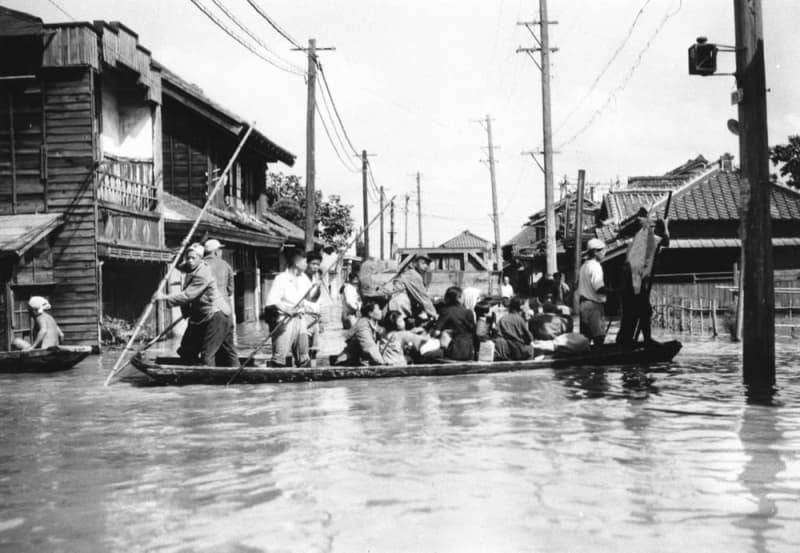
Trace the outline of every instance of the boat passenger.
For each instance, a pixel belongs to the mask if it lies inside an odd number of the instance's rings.
[[[219,292],[210,267],[203,259],[204,251],[203,245],[196,243],[188,247],[181,270],[186,273],[181,291],[171,294],[158,291],[152,298],[156,301],[165,301],[169,307],[178,306],[189,321],[177,353],[184,362],[193,364],[199,362],[206,366],[239,366],[238,356],[233,344],[233,326],[230,307]]]
[[[461,304],[468,310],[474,312],[474,309],[481,299],[482,295],[481,291],[477,288],[473,287],[467,287],[462,290],[461,300]]]
[[[542,312],[534,315],[528,322],[530,330],[533,336],[534,340],[552,340],[557,336],[569,332],[570,328],[565,319],[559,312],[558,308],[553,303],[547,303],[542,306]]]
[[[361,299],[359,291],[360,280],[357,273],[351,273],[346,284],[342,287],[342,323],[343,329],[347,330],[351,328],[357,320],[361,305]]]
[[[384,346],[380,350],[385,365],[404,366],[420,358],[420,347],[428,340],[428,336],[406,330],[405,315],[400,311],[390,311],[385,318],[385,326],[387,333]]]
[[[307,312],[304,317],[307,330],[309,346],[309,351],[313,354],[319,348],[319,335],[324,331],[319,301],[324,283],[320,267],[321,267],[322,255],[315,251],[309,251],[306,255],[307,264],[305,273],[314,288],[309,294],[308,301],[316,305],[314,312]]]
[[[361,308],[361,316],[349,333],[346,339],[346,346],[345,350],[346,364],[350,366],[375,365],[382,365],[386,364],[380,350],[378,343],[383,331],[378,323],[382,317],[382,311],[378,303],[373,301],[366,301]]]
[[[534,351],[532,344],[533,338],[525,320],[522,315],[522,303],[519,297],[514,296],[510,299],[506,314],[497,323],[497,336],[495,340],[495,360],[525,360],[533,357]]]
[[[222,248],[224,247],[217,239],[208,239],[204,245],[204,257],[203,259],[210,268],[216,282],[217,288],[223,298],[228,304],[233,315],[234,297],[234,272],[232,268],[222,257]]]
[[[615,342],[622,344],[633,344],[637,339],[640,330],[646,344],[654,343],[651,332],[652,307],[650,303],[650,292],[652,285],[652,271],[656,256],[660,248],[669,244],[668,222],[660,218],[654,222],[649,219],[647,210],[643,206],[637,213],[637,222],[633,228],[637,229],[626,254],[626,259],[622,266],[622,272],[620,284],[620,296],[622,307],[622,318]]]
[[[428,294],[422,277],[427,271],[431,258],[423,254],[417,256],[407,268],[388,284],[382,287],[382,291],[389,296],[388,309],[392,311],[399,310],[404,312],[409,320],[413,319],[412,326],[416,326],[422,322],[432,320],[437,317],[437,312]]]
[[[473,360],[475,353],[474,345],[475,337],[475,323],[474,312],[465,308],[462,304],[462,291],[460,287],[454,286],[446,290],[444,298],[444,306],[434,327],[434,338],[445,332],[449,333],[450,337],[449,343],[445,346],[445,357],[454,360]]]
[[[17,337],[12,345],[14,349],[28,350],[29,349],[45,349],[51,347],[60,345],[63,340],[63,333],[54,319],[47,311],[51,309],[51,305],[46,298],[39,296],[32,296],[29,300],[28,305],[29,311],[34,320],[34,325],[32,334],[34,343],[30,343],[25,340]]]
[[[581,267],[579,273],[578,285],[580,325],[580,332],[585,336],[595,345],[601,345],[605,339],[606,329],[604,317],[604,307],[609,289],[605,286],[603,269],[601,263],[605,248],[605,242],[594,237],[588,243],[588,257]]]
[[[306,312],[315,313],[320,309],[316,304],[307,299],[312,292],[312,284],[305,272],[307,264],[306,253],[300,250],[292,250],[287,255],[288,266],[286,270],[277,275],[267,295],[266,301],[267,311],[273,314],[269,319],[271,328],[273,353],[270,362],[272,366],[286,366],[288,358],[292,358],[297,366],[310,366],[308,335],[305,318]]]

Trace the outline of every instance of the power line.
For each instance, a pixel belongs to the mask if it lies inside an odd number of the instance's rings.
[[[336,124],[336,121],[331,113],[331,109],[323,89],[317,81],[317,85],[320,90],[323,105],[333,128],[333,133],[336,137],[341,148],[345,159],[350,160],[350,156],[347,151],[348,147],[345,143],[340,134],[339,129]],[[352,171],[356,172],[360,171],[355,164],[354,165],[351,160],[347,165],[352,165]]]
[[[601,79],[606,73],[630,39],[637,24],[646,7],[653,0],[646,0],[640,8],[635,17],[624,39],[616,49],[608,61],[593,81],[589,89],[570,112],[563,119],[554,132],[558,133],[589,97],[595,89]]]
[[[319,104],[315,103],[314,107],[317,113],[318,114],[329,143],[330,143],[336,155],[344,168],[351,172],[358,173],[359,171],[358,169],[354,169],[347,164],[344,160],[331,135],[322,113],[319,108]]]
[[[237,42],[259,58],[273,66],[285,72],[302,76],[304,76],[304,73],[298,73],[292,70],[283,67],[258,52],[252,45],[248,43],[239,36],[231,29],[214,16],[205,5],[201,4],[198,0],[189,0],[191,2],[222,30]]]
[[[284,30],[259,6],[252,0],[246,0],[257,13],[267,21],[270,26],[293,45],[296,49],[302,49],[301,45]]]
[[[647,52],[667,21],[676,15],[682,8],[682,0],[679,0],[679,6],[675,11],[667,13],[660,23],[658,27],[642,48],[633,64],[621,82],[608,96],[606,100],[592,115],[585,125],[576,132],[568,139],[561,143],[557,148],[559,150],[570,144],[591,127],[598,118],[612,102],[616,99],[617,95],[623,91],[632,78],[636,70],[639,66],[645,53]]]
[[[282,62],[289,68],[299,75],[305,75],[305,71],[287,60],[283,58],[262,41],[259,36],[238,19],[222,2],[221,0],[212,0],[213,3],[235,24],[260,46],[265,50],[274,56]]]
[[[329,98],[340,127],[344,136],[354,155],[358,157],[358,153],[348,135],[343,123],[329,87],[326,76],[321,64],[317,62],[318,69],[321,75],[324,86]]]
[[[51,4],[55,7],[65,15],[74,21],[77,19],[73,16],[62,7],[59,3],[54,0],[48,0],[50,4]]]

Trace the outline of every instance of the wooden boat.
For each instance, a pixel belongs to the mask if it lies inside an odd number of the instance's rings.
[[[54,346],[46,349],[37,349],[14,351],[6,351],[0,352],[0,373],[40,373],[60,371],[70,369],[93,352],[92,346]]]
[[[212,367],[181,364],[179,357],[162,357],[150,358],[138,353],[131,361],[133,366],[159,384],[170,385],[211,384],[218,385],[235,384],[283,383],[365,378],[378,378],[496,373],[549,368],[596,367],[600,366],[661,363],[671,361],[681,349],[681,343],[676,340],[655,345],[620,346],[613,344],[603,345],[586,354],[576,355],[554,355],[527,361],[469,362],[446,362],[434,364],[419,364],[403,366],[365,366],[357,367],[335,366],[318,366],[313,368],[250,366],[240,369],[225,367]]]

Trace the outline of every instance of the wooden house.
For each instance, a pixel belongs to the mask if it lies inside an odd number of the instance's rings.
[[[98,344],[99,324],[104,311],[116,314],[132,302],[140,289],[149,298],[170,255],[163,247],[163,224],[158,202],[160,187],[160,125],[161,83],[160,70],[133,32],[121,25],[101,22],[87,23],[44,24],[39,18],[0,7],[0,48],[15,55],[0,58],[0,214],[19,218],[24,227],[35,214],[58,214],[59,226],[43,225],[49,235],[18,255],[5,256],[3,271],[1,347],[6,347],[23,323],[18,317],[31,294],[47,296],[68,343]],[[41,262],[47,269],[31,282],[23,275]],[[126,287],[126,282],[138,284],[135,288]]]
[[[120,23],[102,21],[46,24],[31,15],[0,7],[0,48],[15,55],[0,56],[0,214],[9,233],[0,237],[0,350],[29,325],[22,314],[31,295],[46,296],[69,344],[100,344],[99,328],[104,316],[134,320],[148,302],[181,238],[175,238],[181,221],[165,226],[162,194],[166,183],[169,192],[195,206],[203,204],[211,181],[231,154],[246,125],[156,63],[135,33]],[[261,221],[267,161],[293,163],[293,156],[255,131],[215,205],[216,215],[225,221],[229,235],[206,233],[203,237],[227,238],[229,259],[238,271],[237,310],[245,321],[257,317],[259,268],[272,265],[287,236],[280,226]],[[165,324],[166,311],[159,309],[153,330]]]
[[[296,157],[254,129],[233,166],[223,190],[215,196],[209,209],[208,223],[201,226],[196,235],[197,240],[215,238],[224,243],[223,256],[235,270],[235,310],[238,321],[257,321],[274,274],[281,268],[281,250],[287,242],[292,245],[297,228],[288,233],[282,221],[271,220],[267,214],[266,175],[268,164],[279,162],[292,166]],[[191,213],[188,205],[200,209],[213,187],[215,178],[224,168],[248,126],[242,119],[206,96],[200,88],[185,81],[169,70],[162,68],[163,98],[162,137],[165,196],[183,216]],[[185,221],[168,217],[165,222],[166,245],[171,248],[178,245],[188,229]]]

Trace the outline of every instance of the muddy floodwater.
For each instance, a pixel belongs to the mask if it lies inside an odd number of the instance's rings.
[[[800,346],[788,338],[778,344],[778,390],[773,407],[747,403],[741,382],[739,347],[723,340],[687,343],[674,363],[646,370],[634,368],[543,370],[506,374],[227,387],[140,387],[121,381],[106,389],[102,383],[117,354],[90,357],[73,371],[45,376],[0,376],[0,552],[256,552],[408,552],[527,551],[536,552],[661,551],[800,552]]]

